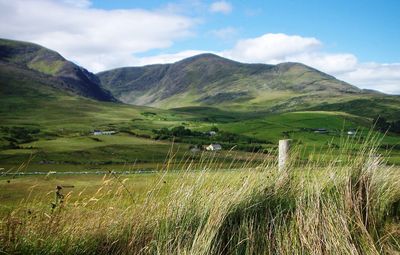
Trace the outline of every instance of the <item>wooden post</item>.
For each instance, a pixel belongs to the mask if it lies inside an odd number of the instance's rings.
[[[278,163],[279,171],[280,171],[284,170],[287,165],[287,162],[289,158],[290,140],[291,139],[287,139],[283,140],[279,140],[279,159]]]

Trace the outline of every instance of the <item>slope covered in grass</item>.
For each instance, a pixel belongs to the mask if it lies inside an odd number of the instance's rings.
[[[145,135],[150,133],[153,128],[176,126],[180,124],[185,115],[152,108],[91,100],[68,92],[53,85],[58,81],[36,75],[32,76],[32,71],[0,64],[0,117],[2,121],[0,125],[0,158],[2,164],[10,163],[21,164],[29,159],[31,155],[35,155],[35,161],[84,162],[100,161],[105,162],[110,161],[127,162],[125,161],[145,160],[156,157],[158,161],[162,161],[170,148],[170,144],[158,143],[125,133],[114,137],[106,137],[96,140],[89,138],[94,129],[136,132],[135,135]],[[76,150],[68,149],[72,147]],[[141,141],[145,141],[144,145]]]
[[[74,94],[103,101],[116,101],[114,97],[107,91],[101,88],[99,80],[96,76],[85,69],[67,60],[56,52],[38,45],[31,43],[4,39],[0,39],[0,77],[2,81],[1,87],[5,86],[4,82],[6,82],[10,75],[22,76],[31,80],[38,81],[44,81],[61,90],[68,91]]]
[[[127,67],[103,72],[98,74],[104,87],[109,90],[118,98],[124,102],[134,104],[173,107],[195,105],[245,103],[250,100],[259,101],[263,98],[267,100],[289,93],[298,94],[321,92],[334,94],[361,93],[360,89],[338,80],[333,77],[318,71],[310,67],[297,63],[285,63],[277,65],[251,64],[240,63],[211,54],[203,54],[182,60],[173,64],[144,66],[145,67]]]

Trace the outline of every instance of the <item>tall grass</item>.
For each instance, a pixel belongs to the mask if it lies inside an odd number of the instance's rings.
[[[194,171],[191,161],[175,162],[173,151],[160,172],[159,182],[146,192],[136,193],[128,180],[112,173],[104,177],[102,187],[89,197],[82,194],[68,194],[51,210],[37,198],[29,198],[15,210],[1,220],[0,251],[4,253],[33,254],[399,254],[400,247],[400,171],[387,165],[377,154],[378,137],[370,137],[364,140],[345,139],[340,143],[341,153],[334,150],[312,161],[299,161],[302,151],[294,149],[289,165],[285,170],[279,172],[274,155],[267,155],[264,162],[255,167],[250,158],[240,169],[228,171],[215,171],[215,157],[201,157],[201,169]],[[170,173],[169,165],[180,165],[180,173]],[[355,143],[363,143],[362,149],[354,151]],[[221,167],[226,166],[226,162],[222,162]],[[176,174],[178,178],[168,178]]]

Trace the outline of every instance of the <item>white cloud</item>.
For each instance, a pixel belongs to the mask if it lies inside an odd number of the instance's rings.
[[[330,74],[337,75],[348,72],[354,70],[357,66],[358,60],[354,55],[345,53],[334,54],[332,53],[326,53],[317,51],[315,52],[311,52],[288,56],[277,62],[300,62]]]
[[[352,70],[357,66],[357,59],[353,54],[343,53],[335,54],[322,52],[323,44],[317,39],[313,37],[304,37],[296,35],[288,35],[280,33],[276,34],[269,33],[259,37],[239,40],[232,49],[221,52],[223,56],[234,59],[238,61],[253,63],[261,63],[276,64],[284,62],[300,62],[328,73],[335,74],[335,75]]]
[[[160,49],[170,47],[177,39],[191,35],[191,29],[195,23],[193,19],[180,15],[159,11],[148,11],[140,9],[118,10],[106,10],[87,8],[90,2],[83,0],[67,0],[63,2],[52,0],[18,0],[12,1],[0,0],[0,37],[34,42],[55,50],[59,52],[67,58],[76,62],[92,71],[98,71],[114,67],[135,64],[135,59],[132,54],[143,52],[153,49]]]
[[[215,1],[217,2],[213,2],[210,6],[210,11],[216,13],[220,13],[227,14],[231,13],[233,8],[231,4],[229,2],[223,1]]]
[[[188,50],[186,51],[182,51],[177,53],[167,54],[162,54],[154,56],[137,58],[139,59],[136,60],[137,65],[161,64],[173,63],[189,57],[205,53],[213,53],[209,51],[193,50]]]
[[[388,93],[396,94],[400,94],[400,63],[383,64],[371,62],[372,63],[362,63],[357,66],[357,68],[351,71],[340,74],[337,77],[348,82],[359,86],[363,88],[379,90]]]
[[[232,58],[247,62],[263,62],[282,59],[290,55],[313,51],[319,48],[322,44],[315,38],[308,38],[297,36],[291,36],[284,34],[266,34],[259,37],[239,40],[236,44],[233,49],[224,52],[224,54]]]

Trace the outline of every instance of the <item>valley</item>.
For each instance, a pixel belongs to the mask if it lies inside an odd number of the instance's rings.
[[[400,64],[399,1],[308,1],[172,0],[168,1],[44,0],[0,0],[0,255],[267,255],[271,254],[318,255],[400,255]]]
[[[234,150],[239,154],[247,155],[253,152],[276,153],[278,139],[289,138],[306,151],[324,151],[336,146],[343,139],[360,141],[367,136],[373,124],[372,118],[381,114],[390,120],[396,120],[400,112],[399,96],[389,96],[374,92],[366,92],[306,66],[293,63],[274,66],[238,63],[210,54],[200,55],[174,64],[119,69],[99,74],[98,91],[109,89],[116,99],[104,97],[105,101],[99,101],[82,91],[86,85],[66,89],[64,77],[72,77],[62,65],[73,65],[56,53],[32,44],[3,40],[0,45],[2,50],[0,66],[1,97],[0,162],[6,171],[27,164],[33,170],[50,169],[54,171],[72,171],[76,169],[94,169],[97,165],[110,168],[114,165],[137,164],[147,169],[160,167],[174,148],[178,160],[192,159],[196,163],[201,153],[191,154],[189,148],[205,146],[212,143],[222,144],[224,151]],[[381,153],[387,157],[388,163],[400,163],[399,135],[392,133],[384,135],[374,130],[374,135],[383,136]],[[162,129],[170,130],[182,127],[192,133],[184,135],[159,135]],[[93,136],[93,130],[111,130],[117,132],[112,135]],[[220,132],[214,137],[205,134],[213,128]],[[346,135],[350,129],[358,132],[354,138]],[[144,101],[146,93],[154,96]],[[84,73],[96,77],[79,67]],[[318,129],[323,129],[327,132],[318,133]],[[79,84],[86,84],[84,78]],[[130,105],[125,103],[134,103],[142,105]],[[307,160],[307,152],[302,157]]]
[[[181,249],[193,255],[192,247],[234,251],[246,243],[239,238],[248,221],[258,223],[250,226],[270,226],[273,221],[281,228],[298,224],[298,214],[314,212],[317,205],[322,207],[325,222],[341,216],[343,222],[352,226],[353,209],[344,211],[342,201],[352,201],[346,192],[350,188],[351,197],[364,192],[366,186],[370,195],[380,198],[369,201],[373,208],[384,208],[385,219],[380,219],[379,209],[370,209],[375,221],[382,225],[383,235],[388,236],[386,228],[395,227],[398,213],[398,173],[400,162],[400,97],[362,90],[302,64],[290,63],[275,65],[243,64],[209,54],[196,56],[173,64],[125,68],[94,74],[70,62],[57,53],[37,45],[0,39],[0,226],[0,241],[7,251],[21,253],[54,254],[74,254],[89,251],[95,254],[126,253],[137,254],[147,249],[149,254],[162,250],[161,254],[172,254],[170,248],[148,248],[155,242],[163,245],[173,240],[196,243],[196,234],[205,231],[204,240],[197,245],[171,244],[173,250]],[[292,139],[287,168],[278,168],[278,142],[282,139]],[[375,242],[389,250],[397,240],[395,236],[385,243]],[[238,244],[234,246],[223,238],[228,231]],[[264,236],[272,230],[256,229],[257,236]],[[301,249],[291,241],[286,248],[291,251]],[[267,245],[259,241],[257,250],[268,250]],[[351,237],[333,239],[347,244]],[[343,229],[318,230],[335,234]],[[369,249],[369,245],[360,245],[360,249]],[[288,239],[280,230],[273,230]],[[218,245],[226,242],[225,249]]]

